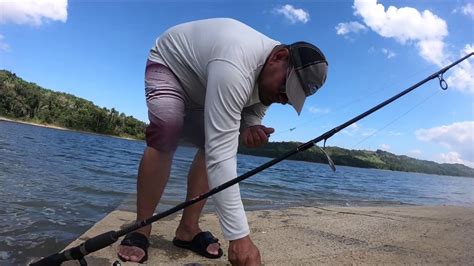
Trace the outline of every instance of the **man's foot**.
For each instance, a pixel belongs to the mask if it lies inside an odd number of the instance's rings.
[[[219,247],[218,239],[213,236],[210,232],[206,231],[207,232],[201,232],[196,235],[191,241],[186,241],[180,240],[176,238],[173,239],[173,244],[178,247],[188,249],[195,252],[200,255],[209,258],[219,258],[223,255],[223,251]],[[217,253],[215,248],[217,244]]]
[[[203,256],[210,258],[218,258],[222,256],[223,252],[217,239],[209,232],[203,232],[199,229],[191,230],[185,230],[180,227],[176,231],[176,236],[173,240],[173,244],[179,247],[189,249]]]
[[[118,257],[123,261],[128,261],[141,263],[145,262],[148,258],[147,254],[147,250],[149,246],[149,242],[147,236],[137,232],[133,232],[126,235],[122,241],[118,248]]]

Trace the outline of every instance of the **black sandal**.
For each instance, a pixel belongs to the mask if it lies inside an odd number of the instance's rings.
[[[191,250],[204,257],[214,259],[219,258],[224,254],[220,247],[217,255],[211,254],[207,252],[207,247],[211,244],[218,243],[218,239],[213,236],[210,232],[206,231],[207,232],[201,232],[196,235],[191,241],[186,241],[180,240],[176,238],[173,239],[173,244],[178,247]]]
[[[150,244],[147,237],[144,235],[140,233],[136,232],[132,232],[132,233],[127,234],[123,240],[122,241],[120,245],[125,246],[137,247],[143,250],[145,254],[144,257],[137,263],[144,263],[148,258],[148,253],[147,251]],[[118,256],[122,261],[126,262],[127,260],[118,254]]]

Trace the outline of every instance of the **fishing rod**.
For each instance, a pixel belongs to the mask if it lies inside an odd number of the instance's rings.
[[[32,266],[55,265],[59,265],[63,262],[71,260],[78,260],[81,265],[88,265],[84,258],[88,254],[104,248],[114,243],[121,237],[140,228],[147,226],[159,220],[213,195],[254,175],[284,160],[293,155],[306,150],[314,146],[319,142],[324,140],[324,146],[328,139],[343,129],[369,115],[380,109],[417,88],[427,82],[438,77],[440,88],[447,91],[448,85],[443,76],[446,71],[473,55],[474,51],[465,56],[458,60],[434,73],[423,80],[394,96],[359,115],[311,140],[305,143],[300,145],[295,149],[289,152],[235,178],[212,189],[207,192],[188,201],[183,202],[170,209],[138,222],[118,231],[110,231],[99,235],[87,240],[78,246],[68,249],[62,252],[51,255],[31,264]],[[332,169],[335,170],[334,164],[328,155],[321,149],[326,155]]]

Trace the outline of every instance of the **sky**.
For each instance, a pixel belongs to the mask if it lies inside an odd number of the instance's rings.
[[[188,21],[217,17],[230,17],[241,21],[273,39],[287,44],[301,40],[313,43],[323,51],[329,63],[328,79],[322,89],[308,99],[300,116],[288,105],[271,105],[263,121],[264,125],[275,128],[271,141],[292,141],[307,142],[391,97],[474,50],[474,1],[458,0],[409,0],[261,1],[200,1],[105,0],[99,1],[69,0],[0,0],[0,68],[15,72],[17,76],[51,90],[65,92],[87,99],[102,107],[112,108],[147,122],[147,112],[144,93],[144,67],[148,53],[156,38],[169,27]],[[449,89],[442,90],[437,79],[431,81],[386,107],[348,127],[328,140],[326,145],[354,149],[375,150],[380,149],[397,154],[444,163],[462,163],[474,168],[474,56],[443,74]]]

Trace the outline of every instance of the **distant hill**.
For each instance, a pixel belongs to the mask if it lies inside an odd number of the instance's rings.
[[[474,177],[474,169],[461,164],[439,164],[435,162],[411,158],[407,156],[400,156],[381,150],[374,151],[358,150],[351,150],[335,147],[326,147],[325,150],[330,156],[336,165],[350,166],[364,168],[373,168],[400,171],[409,172],[415,172],[431,174],[457,176]],[[276,158],[281,156],[285,153],[296,149],[301,143],[295,142],[271,142],[261,148],[255,149],[251,149],[243,147],[239,147],[239,153],[258,156],[263,156],[272,158]],[[307,150],[296,154],[289,158],[291,160],[296,160],[323,163],[327,163],[326,157],[317,147],[313,147]]]
[[[0,70],[0,116],[17,120],[57,126],[70,129],[138,139],[144,139],[144,135],[146,124],[143,122],[119,112],[114,109],[101,108],[95,105],[90,101],[66,93],[56,92],[41,87],[33,83],[27,82],[8,71],[4,70]]]

